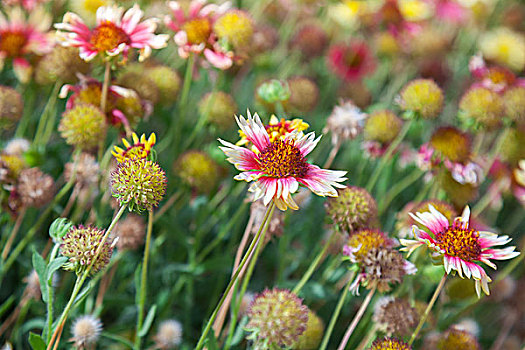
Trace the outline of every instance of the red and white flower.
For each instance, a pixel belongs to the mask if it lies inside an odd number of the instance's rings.
[[[27,18],[21,7],[14,7],[6,10],[6,16],[0,12],[0,69],[2,68],[6,59],[11,59],[13,63],[13,68],[18,79],[23,82],[28,82],[32,71],[28,58],[32,55],[42,55],[50,51],[52,47],[52,41],[48,33],[51,23],[51,18],[42,7],[35,8]]]
[[[365,42],[355,41],[348,44],[338,44],[331,47],[328,53],[328,65],[334,72],[336,74],[346,81],[358,81],[362,79],[367,75],[372,73],[375,69],[376,65],[372,52]]]
[[[159,49],[166,46],[169,36],[165,34],[154,34],[157,27],[158,19],[152,18],[139,22],[144,14],[137,4],[124,13],[124,9],[116,6],[106,6],[98,8],[97,13],[96,26],[90,29],[79,16],[71,12],[67,12],[63,18],[63,22],[55,24],[57,30],[57,39],[64,46],[78,47],[80,51],[80,57],[87,61],[91,60],[99,54],[104,54],[111,57],[121,54],[126,58],[131,48],[139,49],[139,61],[145,60],[151,53],[152,49]]]
[[[479,263],[484,263],[496,270],[496,265],[490,260],[506,260],[518,256],[520,252],[515,252],[515,247],[509,247],[502,249],[494,249],[493,247],[507,244],[512,239],[505,235],[501,236],[491,232],[474,230],[469,223],[470,209],[466,206],[461,217],[457,217],[451,225],[445,216],[429,204],[429,212],[410,214],[413,219],[427,228],[430,232],[423,231],[413,224],[412,232],[417,240],[400,239],[401,244],[405,246],[402,250],[407,251],[409,255],[420,246],[427,245],[432,252],[433,257],[442,259],[447,275],[453,270],[458,272],[461,278],[465,277],[474,279],[476,291],[479,297],[481,288],[489,296],[488,284],[491,280]]]
[[[295,210],[299,209],[291,195],[296,192],[301,184],[307,187],[317,195],[336,197],[338,194],[335,188],[344,188],[345,186],[339,183],[346,180],[345,175],[347,171],[338,171],[322,169],[307,162],[306,156],[314,149],[321,137],[316,139],[313,132],[306,135],[296,131],[290,133],[283,139],[277,139],[270,141],[269,135],[257,114],[251,115],[248,110],[248,120],[241,116],[236,118],[237,123],[246,137],[255,147],[255,152],[247,148],[238,146],[223,140],[219,139],[223,146],[221,150],[228,156],[227,160],[242,172],[235,177],[235,179],[250,182],[254,181],[249,190],[254,193],[254,201],[262,198],[265,205],[269,204],[272,199],[280,210],[285,210],[289,207]]]

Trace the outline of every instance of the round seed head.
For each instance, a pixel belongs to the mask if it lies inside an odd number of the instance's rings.
[[[136,250],[139,246],[143,244],[144,240],[145,230],[145,223],[142,217],[138,215],[129,214],[125,219],[119,222],[116,226],[114,232],[114,236],[119,238],[116,245],[118,250]]]
[[[309,112],[313,110],[317,104],[319,95],[319,90],[316,84],[310,79],[306,77],[298,76],[299,77],[294,77],[287,80],[291,95],[289,99],[286,104],[286,106],[293,111],[304,114]]]
[[[443,334],[441,336],[437,344],[437,350],[446,350],[450,349],[461,350],[481,350],[480,346],[475,336],[465,331],[452,327]]]
[[[323,337],[324,333],[324,325],[322,320],[313,312],[309,310],[308,315],[308,320],[305,332],[299,336],[299,340],[297,342],[293,347],[293,349],[298,350],[314,350],[318,349]]]
[[[207,121],[221,129],[226,129],[231,128],[235,123],[234,115],[238,112],[238,107],[235,101],[231,95],[221,91],[213,93],[209,93],[203,96],[203,97],[199,103],[199,113],[204,116],[206,116]]]
[[[500,126],[505,110],[503,99],[499,94],[484,87],[474,87],[466,92],[461,99],[459,104],[460,112],[459,117],[466,126],[473,127],[481,127],[492,130]]]
[[[402,109],[406,111],[414,111],[424,119],[433,119],[438,117],[443,107],[444,97],[441,89],[433,80],[427,79],[417,79],[408,83],[403,89],[400,94],[399,103]]]
[[[102,330],[102,324],[100,320],[91,315],[85,315],[77,318],[74,322],[71,331],[73,335],[70,341],[74,342],[74,346],[78,348],[83,349],[87,347],[96,344]]]
[[[87,75],[91,68],[89,63],[80,58],[78,48],[66,47],[60,45],[56,45],[51,52],[45,55],[38,63],[35,73],[35,79],[40,84],[50,84],[59,81],[62,83],[72,84],[78,82],[78,74]]]
[[[41,207],[50,202],[54,194],[54,182],[51,176],[47,175],[37,168],[32,168],[28,169],[21,170],[18,180],[18,184],[16,190],[20,197],[23,206],[30,207]]]
[[[218,174],[220,169],[217,163],[207,154],[201,151],[195,150],[191,150],[182,154],[174,164],[174,170],[184,183],[201,193],[208,193],[214,189],[219,179]]]
[[[400,131],[403,123],[401,119],[397,117],[394,113],[388,110],[375,112],[369,115],[365,122],[364,131],[364,136],[366,140],[377,141],[381,143],[388,143],[394,140],[397,135]]]
[[[299,28],[291,40],[290,45],[291,47],[300,51],[305,59],[310,59],[319,56],[323,54],[328,44],[328,37],[326,33],[319,25],[313,24],[307,24]]]
[[[375,227],[378,221],[377,212],[377,204],[373,197],[363,188],[350,186],[338,191],[339,197],[329,198],[326,203],[326,208],[327,212],[331,217],[334,224],[338,226],[342,230],[351,234],[356,231],[364,228]]]
[[[90,186],[96,184],[99,178],[100,174],[100,169],[99,165],[94,156],[88,153],[82,153],[75,157],[73,162],[66,163],[65,168],[64,174],[66,181],[69,181],[75,168],[75,180],[78,185],[85,188]]]
[[[520,125],[525,125],[525,86],[516,86],[509,89],[504,93],[503,98],[504,103],[505,107],[506,116],[513,121]]]
[[[155,84],[159,92],[160,102],[171,102],[176,99],[181,86],[181,79],[178,73],[174,70],[167,66],[157,65],[147,69],[147,73],[149,77]]]
[[[378,339],[374,341],[372,345],[368,350],[412,350],[412,347],[410,346],[406,343],[402,341],[395,338],[385,338],[383,339]]]
[[[453,127],[439,127],[433,134],[430,140],[430,144],[434,150],[435,150],[441,155],[453,162],[463,162],[469,159],[471,152],[471,140],[469,135]]]
[[[417,325],[419,321],[419,316],[417,311],[415,308],[411,307],[407,300],[398,298],[384,297],[375,303],[374,321],[378,324],[379,328],[389,336],[393,334],[401,336],[406,336],[410,334]]]
[[[154,339],[157,347],[161,349],[171,349],[181,344],[182,340],[183,331],[182,326],[180,322],[174,319],[172,319],[163,321],[160,325]]]
[[[80,103],[76,103],[74,107],[65,111],[62,115],[58,129],[61,135],[69,145],[82,149],[90,149],[97,146],[101,137],[104,137],[107,128],[106,117],[98,107],[90,104]]]
[[[22,116],[23,110],[23,104],[22,97],[19,92],[14,89],[10,87],[4,86],[0,86],[0,130],[4,128],[11,128],[15,123],[19,121]]]

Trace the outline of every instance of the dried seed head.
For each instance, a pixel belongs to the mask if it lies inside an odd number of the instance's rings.
[[[91,68],[89,63],[80,58],[78,48],[66,47],[60,45],[56,45],[51,52],[45,55],[38,63],[35,73],[35,79],[40,84],[50,84],[59,81],[65,84],[72,84],[78,82],[78,74],[87,75]]]
[[[21,94],[14,89],[10,87],[4,86],[0,86],[0,130],[4,128],[11,128],[22,117],[23,109],[23,103]]]
[[[66,143],[81,149],[90,149],[96,147],[101,139],[105,136],[107,126],[106,117],[98,107],[90,104],[80,103],[76,103],[74,107],[65,111],[62,115],[58,129],[61,135],[66,141]]]
[[[401,92],[399,98],[399,103],[402,109],[406,111],[414,111],[424,119],[433,119],[438,117],[443,107],[444,97],[441,89],[433,80],[427,79],[417,79],[408,83]]]
[[[149,101],[154,104],[158,102],[160,93],[156,83],[150,78],[149,72],[143,64],[135,64],[126,68],[128,69],[118,77],[117,84],[123,87],[134,90],[140,98]]]
[[[84,349],[89,346],[96,344],[102,330],[102,324],[100,320],[91,315],[85,315],[76,319],[73,324],[71,332],[73,336],[70,341],[74,342],[74,346],[80,349]]]
[[[291,95],[285,106],[286,109],[303,114],[307,113],[313,110],[317,104],[319,96],[319,90],[314,81],[306,77],[298,76],[299,77],[294,77],[287,80]]]
[[[364,131],[364,137],[366,140],[377,141],[384,144],[392,142],[400,131],[403,124],[402,120],[399,118],[392,112],[388,110],[384,110],[375,112],[369,115],[365,122]]]
[[[353,139],[362,131],[365,121],[368,116],[366,113],[361,112],[360,108],[355,105],[350,101],[342,102],[339,105],[335,106],[331,114],[327,120],[326,126],[323,131],[324,133],[328,132],[332,132],[332,144],[335,145],[345,140]]]
[[[379,328],[389,336],[395,334],[401,336],[406,336],[410,334],[417,325],[419,318],[418,312],[415,308],[411,307],[407,300],[398,298],[388,297],[384,297],[375,303],[374,320],[378,325]]]
[[[181,179],[185,184],[190,186],[200,193],[208,193],[215,188],[219,179],[218,175],[220,170],[218,165],[209,155],[204,152],[196,150],[189,150],[182,154],[174,164],[174,171]]]
[[[118,250],[135,250],[144,243],[145,227],[145,223],[143,218],[139,215],[129,214],[126,218],[118,223],[115,228],[113,232],[115,237],[119,237],[116,245]]]
[[[147,69],[147,73],[150,79],[155,83],[157,88],[159,92],[159,96],[160,102],[169,103],[175,100],[181,87],[181,79],[178,73],[174,70],[167,66],[160,65],[156,65]]]
[[[207,121],[221,129],[227,129],[232,127],[235,123],[234,115],[238,112],[238,107],[235,101],[231,95],[221,91],[216,91],[218,92],[205,94],[198,105],[200,114],[206,117]]]
[[[475,336],[465,331],[452,327],[444,333],[441,336],[437,344],[437,349],[442,350],[447,350],[451,349],[460,350],[480,350],[481,348]]]
[[[51,176],[47,175],[37,168],[23,169],[20,173],[16,190],[20,196],[23,206],[30,207],[40,207],[48,203],[52,198],[54,194],[54,182]]]
[[[30,147],[30,143],[28,140],[21,138],[14,138],[8,142],[2,152],[3,154],[13,156],[21,156],[26,152],[28,151]]]
[[[325,31],[319,26],[315,24],[306,24],[298,29],[291,40],[290,46],[300,51],[305,59],[310,59],[319,56],[323,54],[328,44],[328,37]]]
[[[182,340],[183,331],[182,326],[180,322],[174,319],[164,320],[160,325],[154,339],[157,347],[163,350],[171,349],[181,344]]]
[[[388,237],[385,233],[379,230],[364,228],[366,229],[361,229],[350,235],[350,237],[347,241],[346,245],[343,250],[344,254],[350,257],[351,261],[358,263],[362,262],[371,250],[383,247],[391,247],[394,245],[394,241]]]
[[[351,234],[361,229],[368,228],[372,228],[377,226],[378,219],[377,214],[377,204],[373,197],[363,188],[350,186],[338,191],[338,197],[330,198],[326,201],[326,208],[327,212],[331,217],[334,224],[347,233]]]
[[[100,169],[99,165],[94,156],[88,153],[82,153],[75,157],[74,156],[73,162],[66,163],[65,168],[64,174],[66,181],[69,181],[73,173],[74,167],[75,169],[75,162],[76,164],[75,182],[81,187],[85,188],[90,186],[96,184],[99,178],[100,174]]]

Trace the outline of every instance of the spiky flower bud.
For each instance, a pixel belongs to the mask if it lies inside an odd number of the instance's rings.
[[[415,308],[411,307],[407,300],[398,298],[388,297],[384,297],[376,302],[373,319],[377,324],[380,330],[384,332],[389,336],[393,334],[404,336],[409,335],[417,325],[419,321],[419,316],[417,311]]]
[[[74,342],[74,346],[80,349],[84,349],[89,347],[95,345],[99,337],[102,330],[102,324],[100,320],[91,315],[85,315],[77,318],[74,322],[71,331],[72,335],[73,335],[70,341]]]
[[[249,321],[245,328],[251,333],[248,338],[254,341],[256,347],[273,347],[278,346],[283,347],[291,347],[306,330],[308,319],[308,309],[296,295],[288,290],[280,289],[275,288],[271,290],[267,289],[256,297],[249,309],[248,313]]]
[[[213,28],[219,39],[219,41],[223,40],[228,44],[232,45],[234,49],[242,49],[248,46],[253,35],[254,28],[252,20],[247,12],[235,9],[227,12],[218,18],[215,22]]]
[[[287,101],[290,97],[291,93],[289,87],[286,83],[276,79],[271,80],[263,83],[257,88],[257,98],[263,101],[263,103],[274,104],[274,103]]]
[[[444,334],[442,334],[437,344],[437,350],[446,350],[450,349],[461,350],[479,350],[481,349],[476,337],[466,331],[460,330],[454,327],[450,327]]]
[[[69,84],[78,82],[78,74],[86,75],[90,70],[90,64],[79,57],[79,48],[67,47],[56,45],[51,52],[45,55],[38,63],[35,73],[35,79],[40,84],[50,84],[58,81]]]
[[[44,173],[39,168],[31,168],[29,169],[25,169],[21,171],[18,180],[18,184],[16,189],[21,199],[23,207],[41,207],[49,202],[52,198],[54,194],[54,182],[52,177]]]
[[[89,149],[97,146],[101,137],[104,137],[107,125],[106,122],[106,117],[99,108],[91,104],[77,103],[74,107],[65,111],[62,115],[58,129],[61,135],[66,141],[66,143],[75,147],[82,149]]]
[[[82,153],[74,158],[73,162],[66,163],[65,167],[64,174],[66,181],[69,181],[75,168],[75,180],[78,185],[85,188],[95,184],[98,180],[100,175],[100,169],[99,165],[94,156],[88,153]]]
[[[403,123],[401,119],[397,117],[394,113],[388,110],[384,110],[375,112],[369,115],[365,122],[364,131],[364,136],[366,140],[377,141],[381,143],[389,143],[393,141],[400,131]]]
[[[475,87],[468,90],[461,99],[459,104],[460,112],[459,116],[461,120],[466,126],[473,127],[483,127],[490,130],[497,128],[500,124],[505,111],[505,109],[502,97],[498,93],[483,87]]]
[[[199,103],[198,107],[200,115],[206,116],[207,121],[221,129],[227,129],[232,127],[235,123],[234,115],[237,113],[238,107],[235,101],[231,95],[221,91],[218,91],[214,93],[209,93],[204,96]]]
[[[506,116],[513,121],[521,125],[525,124],[525,86],[516,86],[507,90],[504,94],[503,99],[505,107]]]
[[[75,272],[78,276],[89,266],[93,263],[93,265],[90,271],[90,275],[93,275],[105,268],[109,262],[113,251],[113,246],[110,238],[106,239],[97,258],[94,263],[93,260],[105,234],[105,231],[91,226],[85,227],[81,225],[77,227],[73,226],[63,238],[60,247],[60,254],[69,258],[68,262],[64,265],[64,269]]]
[[[0,86],[0,130],[4,128],[10,128],[22,117],[23,109],[23,103],[21,94],[14,89],[10,87],[4,86]]]
[[[374,341],[372,345],[368,350],[412,350],[412,347],[406,343],[402,341],[395,338],[386,338],[382,339],[378,339]]]
[[[338,191],[338,197],[329,198],[326,202],[326,208],[327,212],[331,217],[334,224],[338,225],[340,229],[351,234],[358,230],[370,227],[376,227],[378,220],[377,204],[373,197],[363,188],[353,186],[349,186]]]
[[[201,151],[195,150],[190,150],[182,154],[174,164],[174,172],[181,178],[183,182],[201,193],[209,193],[216,186],[218,179],[219,166],[209,155]]]
[[[144,159],[128,160],[122,163],[119,163],[116,170],[111,173],[111,188],[113,197],[117,199],[119,206],[128,205],[128,209],[141,213],[144,209],[149,211],[156,207],[165,194],[167,179],[165,173],[157,163]]]
[[[154,335],[155,344],[158,348],[164,350],[171,349],[181,344],[183,331],[182,326],[180,322],[174,319],[170,319],[162,322],[161,323],[155,336]]]
[[[403,110],[415,112],[424,119],[433,119],[438,117],[443,107],[444,97],[441,89],[432,79],[417,79],[408,83],[402,90],[399,97],[399,104]]]
[[[471,140],[469,134],[465,133],[454,127],[440,127],[431,135],[430,144],[434,150],[444,157],[453,162],[462,162],[467,161],[471,153]]]
[[[144,221],[142,217],[138,215],[129,214],[128,216],[117,224],[113,232],[115,237],[119,237],[116,245],[118,250],[136,250],[144,241],[145,229],[145,225]]]
[[[294,350],[316,350],[318,349],[324,334],[324,325],[322,320],[313,312],[309,310],[308,315],[308,320],[305,332],[299,336],[299,340],[297,342],[293,347]]]
[[[309,112],[313,110],[317,104],[319,96],[319,90],[316,84],[310,79],[306,77],[301,76],[297,76],[289,79],[287,81],[291,94],[289,99],[286,104],[286,107],[292,111],[296,111],[300,113],[305,113]]]
[[[158,89],[159,93],[160,102],[171,102],[175,100],[180,89],[182,81],[178,73],[174,70],[167,66],[160,65],[156,65],[147,69],[148,76],[156,85]]]

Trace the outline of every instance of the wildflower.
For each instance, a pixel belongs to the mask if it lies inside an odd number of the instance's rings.
[[[153,18],[139,22],[144,14],[137,5],[135,5],[124,13],[124,9],[116,6],[105,6],[97,9],[96,26],[91,30],[79,16],[71,12],[65,14],[62,23],[55,24],[57,40],[64,46],[78,47],[80,51],[80,57],[88,62],[100,53],[109,57],[117,56],[122,53],[126,60],[131,48],[139,49],[139,62],[150,56],[152,49],[159,49],[167,46],[168,35],[164,34],[155,35],[154,32],[157,26],[157,19]]]
[[[472,277],[475,281],[476,292],[480,297],[480,288],[489,296],[488,282],[492,281],[478,262],[482,262],[495,269],[496,265],[490,259],[505,260],[518,256],[520,252],[514,252],[515,247],[510,247],[503,249],[494,249],[493,246],[507,244],[511,239],[507,236],[502,236],[486,231],[478,231],[472,228],[469,222],[470,208],[466,206],[461,217],[456,217],[451,226],[446,217],[432,206],[428,206],[431,212],[410,214],[414,220],[423,225],[432,233],[430,234],[413,225],[413,233],[416,240],[400,240],[404,246],[403,250],[409,254],[422,245],[427,245],[432,251],[432,256],[443,260],[446,273],[450,274],[455,269],[463,279],[463,273],[468,278]]]
[[[149,77],[155,84],[159,92],[159,97],[160,101],[165,103],[173,101],[177,96],[182,84],[181,79],[178,73],[170,67],[162,65],[157,65],[147,69],[147,73]]]
[[[174,170],[184,183],[190,186],[197,191],[201,193],[208,193],[215,188],[219,179],[219,166],[209,155],[204,152],[196,150],[190,150],[183,153],[174,163]]]
[[[376,227],[378,220],[377,203],[370,193],[363,188],[350,186],[338,191],[338,197],[329,199],[325,205],[328,215],[330,215],[334,224],[338,226],[341,230],[346,232],[350,235],[361,229]]]
[[[247,338],[255,341],[255,346],[264,348],[279,347],[291,347],[306,330],[308,319],[308,309],[296,295],[288,290],[275,288],[271,290],[267,289],[256,297],[252,303],[248,312],[249,321],[245,328],[251,333]]]
[[[460,112],[459,117],[467,126],[482,127],[486,128],[490,130],[497,128],[500,124],[505,111],[504,103],[502,97],[498,94],[486,88],[480,87],[473,87],[466,92],[462,97],[459,104]]]
[[[471,140],[470,135],[467,134],[454,127],[439,127],[432,135],[429,144],[438,154],[452,162],[464,162],[470,157],[471,149]]]
[[[516,86],[509,89],[505,92],[503,96],[503,100],[505,108],[505,115],[511,120],[516,123],[520,125],[525,125],[525,86]]]
[[[307,59],[311,59],[322,55],[326,48],[328,44],[328,37],[326,33],[319,25],[313,24],[306,24],[299,28],[292,38],[290,42],[291,47],[298,50],[302,53],[303,57]]]
[[[513,72],[507,68],[500,66],[487,66],[481,54],[479,54],[472,57],[469,62],[469,69],[471,73],[478,81],[475,85],[487,88],[492,91],[499,93],[503,93],[508,88],[516,84],[520,80],[517,80]]]
[[[100,320],[91,315],[85,315],[77,318],[74,322],[71,331],[72,335],[73,335],[70,341],[74,342],[74,346],[83,349],[95,345],[99,337],[102,330],[102,324]]]
[[[460,207],[474,200],[478,195],[478,183],[461,183],[455,180],[453,175],[448,170],[443,171],[438,175],[437,180],[439,182],[441,189],[443,189],[447,195],[451,203],[456,207]]]
[[[403,122],[392,112],[388,110],[374,112],[369,115],[365,122],[364,129],[364,138],[367,140],[376,141],[382,144],[388,144],[393,141],[401,130]]]
[[[375,63],[372,55],[367,45],[363,42],[353,42],[347,45],[343,44],[333,45],[328,52],[328,58],[329,66],[334,72],[336,74],[346,81],[352,81],[361,80],[366,75],[374,71],[375,67]]]
[[[174,319],[170,319],[162,322],[159,326],[157,333],[154,338],[156,345],[160,349],[164,350],[170,349],[177,346],[181,344],[183,331],[182,326],[180,322]]]
[[[347,172],[322,169],[307,162],[306,157],[313,149],[319,141],[313,132],[305,135],[296,131],[286,135],[284,140],[278,139],[271,142],[269,134],[257,114],[251,115],[248,110],[248,120],[241,116],[236,118],[237,123],[246,136],[247,140],[252,143],[257,152],[234,145],[226,141],[219,139],[223,146],[221,150],[228,156],[227,160],[236,166],[241,172],[235,179],[250,182],[254,181],[249,190],[254,193],[254,201],[262,198],[266,206],[272,199],[280,210],[285,210],[289,207],[295,210],[299,208],[291,196],[298,190],[300,184],[304,185],[317,195],[334,197],[338,195],[334,187],[339,188],[345,188],[339,183],[345,180],[344,176]]]
[[[336,145],[345,140],[353,139],[362,131],[364,123],[368,115],[364,113],[351,101],[341,101],[339,105],[335,106],[331,114],[327,120],[326,126],[323,130],[326,134],[329,130],[332,134],[332,145]]]
[[[128,160],[134,160],[147,159],[151,152],[152,148],[156,142],[156,137],[155,133],[151,133],[147,140],[145,134],[141,135],[140,140],[136,133],[132,133],[133,144],[124,138],[122,138],[122,142],[126,150],[118,146],[114,146],[112,153],[118,163],[123,163]]]
[[[371,347],[367,350],[412,350],[412,347],[406,343],[402,341],[395,338],[386,338],[382,339],[378,339],[373,342]]]
[[[272,79],[259,85],[259,86],[256,90],[256,98],[262,102],[263,104],[267,104],[271,106],[277,103],[284,103],[290,98],[291,92],[287,82],[281,81],[276,79]]]
[[[96,184],[99,178],[100,174],[100,167],[94,156],[88,153],[84,152],[74,157],[73,162],[66,163],[64,172],[64,176],[67,182],[71,177],[75,170],[75,180],[77,184],[81,187],[85,188],[90,186]]]
[[[435,199],[429,199],[418,203],[410,202],[397,214],[397,221],[396,225],[397,237],[404,238],[410,234],[412,225],[417,225],[421,228],[424,228],[413,219],[409,214],[411,212],[428,212],[430,211],[429,207],[432,206],[444,215],[450,224],[457,215],[457,213],[453,206],[448,203],[447,202]]]
[[[98,107],[89,104],[79,103],[72,108],[65,111],[62,115],[58,129],[62,137],[65,139],[67,144],[83,149],[88,149],[96,147],[99,143],[101,137],[105,136],[107,125],[105,116]]]
[[[111,5],[112,1],[108,0],[71,0],[69,4],[73,12],[78,14],[82,18],[86,24],[91,26],[96,24],[97,18],[97,10],[101,7],[107,6]]]
[[[433,119],[438,117],[443,107],[444,96],[442,91],[438,85],[431,79],[416,79],[407,84],[400,93],[398,100],[398,102],[403,110],[415,112],[424,119]]]
[[[254,30],[252,20],[247,12],[240,10],[230,10],[217,18],[213,26],[213,29],[218,38],[219,42],[223,45],[230,45],[237,50],[245,48],[249,45],[249,43],[252,38]]]
[[[69,258],[68,262],[63,266],[65,270],[73,271],[78,275],[82,274],[87,267],[94,263],[90,271],[91,276],[102,270],[108,265],[113,251],[113,245],[111,239],[107,239],[104,243],[98,256],[94,262],[96,252],[99,248],[105,233],[105,231],[92,226],[85,227],[81,225],[79,226],[73,226],[62,239],[60,247],[60,254]]]
[[[114,236],[119,238],[116,245],[118,250],[136,250],[139,246],[143,244],[144,240],[145,230],[145,225],[144,221],[140,215],[129,214],[125,219],[117,223],[114,232]]]
[[[285,140],[288,134],[295,132],[301,133],[306,130],[310,125],[299,118],[296,118],[291,120],[287,120],[283,118],[278,119],[275,115],[271,115],[269,123],[265,127],[266,131],[270,138],[270,142],[273,142],[277,140]],[[239,130],[239,134],[241,138],[235,145],[244,145],[249,143],[248,139],[242,130]]]
[[[23,104],[22,97],[19,92],[14,89],[10,87],[4,86],[0,86],[0,130],[3,128],[10,128],[14,125],[21,119],[23,112]]]
[[[232,95],[218,90],[217,92],[209,93],[203,96],[198,106],[200,114],[206,117],[207,121],[216,126],[222,129],[227,129],[234,124],[234,115],[237,111],[238,107]]]
[[[79,50],[76,48],[59,46],[55,46],[52,51],[47,54],[38,62],[35,73],[35,78],[38,83],[43,84],[50,84],[59,81],[63,83],[77,83],[79,74],[84,75],[90,71],[90,64],[79,57]]]
[[[417,310],[410,305],[407,300],[398,298],[388,297],[383,297],[376,302],[373,318],[378,325],[378,328],[389,336],[393,334],[404,336],[409,335],[417,325],[419,321],[419,316]]]
[[[113,197],[117,199],[119,206],[128,205],[128,209],[139,213],[145,210],[149,211],[156,207],[165,194],[167,180],[165,173],[157,163],[144,159],[129,159],[124,162],[118,164],[117,169],[111,173],[111,188]]]
[[[463,350],[480,350],[481,348],[475,336],[468,332],[458,329],[454,327],[450,327],[445,333],[441,335],[437,343],[437,349],[440,350],[454,349]]]
[[[484,57],[488,59],[504,65],[517,72],[521,71],[525,66],[525,39],[521,33],[515,32],[505,27],[499,27],[483,34],[479,41],[479,46]]]
[[[306,326],[306,330],[300,335],[298,340],[293,347],[293,349],[300,350],[313,350],[318,349],[323,337],[324,333],[324,325],[322,319],[313,312],[314,311],[308,310],[308,321]]]
[[[52,41],[47,33],[51,23],[51,17],[46,12],[44,8],[40,6],[31,11],[27,19],[22,9],[18,7],[8,8],[6,11],[7,17],[0,13],[0,69],[3,67],[5,60],[10,59],[13,63],[13,67],[16,77],[22,82],[28,82],[32,73],[32,69],[28,59],[32,55],[42,55],[51,50],[52,46]]]
[[[179,48],[178,51],[180,57],[184,58],[188,58],[190,53],[203,54],[210,64],[217,68],[224,70],[230,68],[233,63],[233,53],[225,50],[218,41],[213,29],[214,24],[218,17],[225,13],[231,6],[229,2],[226,2],[221,5],[209,4],[205,5],[206,1],[192,0],[189,5],[188,14],[185,13],[179,1],[169,1],[169,6],[173,12],[173,16],[164,18],[166,25],[175,32],[174,39]]]
[[[30,207],[41,207],[50,202],[54,194],[54,182],[52,177],[44,173],[38,168],[23,169],[19,175],[16,190],[22,202],[23,206]]]
[[[300,113],[307,113],[313,110],[317,104],[319,97],[319,90],[316,84],[309,78],[301,76],[288,78],[287,82],[290,90],[290,96],[288,100],[285,104],[285,109]]]

